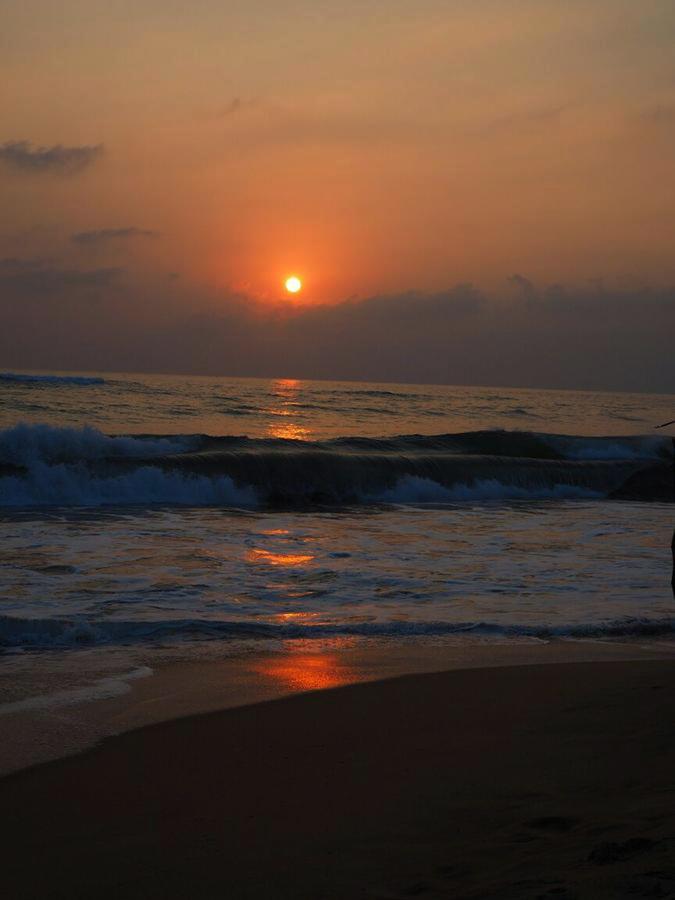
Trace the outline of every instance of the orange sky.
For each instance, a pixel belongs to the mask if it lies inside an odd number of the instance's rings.
[[[233,294],[267,302],[284,296],[283,279],[292,272],[304,277],[303,303],[335,303],[350,297],[440,291],[464,282],[499,291],[516,272],[540,284],[604,279],[606,283],[666,285],[674,281],[675,181],[675,6],[671,0],[364,0],[249,0],[245,2],[152,0],[4,0],[1,37],[0,258],[47,259],[68,270],[123,269],[127,286],[167,285],[167,303],[211,312]],[[56,146],[86,151],[77,161],[47,152]]]

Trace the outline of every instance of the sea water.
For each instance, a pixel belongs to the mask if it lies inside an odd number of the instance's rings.
[[[673,526],[671,438],[653,426],[675,417],[675,396],[460,387],[165,376],[12,372],[0,374],[0,648],[12,677],[11,700],[21,699],[20,672],[38,673],[43,658],[65,670],[78,652],[87,651],[87,673],[94,678],[97,658],[127,658],[130,672],[168,650],[184,659],[303,641],[318,647],[341,640],[423,642],[451,637],[469,640],[632,639],[673,634],[675,610],[670,589],[670,538]]]

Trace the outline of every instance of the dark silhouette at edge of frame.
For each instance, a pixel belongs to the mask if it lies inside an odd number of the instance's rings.
[[[671,580],[671,587],[674,597],[675,595],[675,530],[674,528],[671,544],[672,565]],[[673,453],[673,498],[675,501],[675,437],[671,437]],[[675,424],[675,420],[670,421],[657,426],[655,428],[664,428],[669,426]]]

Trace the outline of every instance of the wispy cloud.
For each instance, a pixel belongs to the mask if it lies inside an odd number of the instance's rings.
[[[144,229],[134,226],[130,226],[119,228],[112,228],[84,231],[75,233],[71,236],[71,240],[76,243],[81,245],[88,246],[98,245],[113,241],[140,238],[153,238],[158,237],[160,233],[153,230]]]
[[[478,134],[490,135],[496,132],[529,130],[558,122],[574,105],[570,102],[554,105],[537,107],[510,113],[494,118],[478,130]]]
[[[10,141],[0,145],[0,161],[14,169],[29,173],[52,173],[66,175],[71,175],[81,172],[97,160],[103,154],[103,145],[65,146],[61,145],[45,146],[34,146],[28,141]]]
[[[218,113],[219,117],[229,117],[254,109],[260,105],[260,101],[256,98],[246,99],[239,97],[235,97],[223,108]]]
[[[104,288],[112,286],[118,279],[123,270],[119,268],[78,269],[61,266],[53,261],[37,258],[25,259],[13,258],[0,259],[0,287],[10,294],[32,297],[47,294],[56,294],[65,290],[70,291],[85,288]]]
[[[668,104],[661,104],[643,109],[640,116],[642,121],[653,125],[671,127],[675,124],[675,102]]]

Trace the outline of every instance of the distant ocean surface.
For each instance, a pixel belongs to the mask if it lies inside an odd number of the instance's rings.
[[[184,655],[227,650],[235,642],[331,641],[353,639],[437,639],[452,636],[490,640],[534,640],[558,637],[624,638],[669,635],[675,630],[675,611],[670,590],[670,537],[673,525],[671,437],[653,426],[675,417],[675,396],[463,387],[109,374],[0,372],[0,647],[7,656],[116,648],[131,654],[169,647]]]

